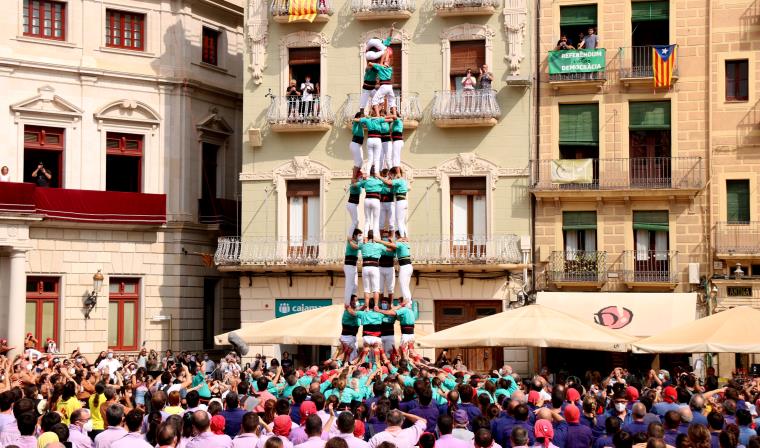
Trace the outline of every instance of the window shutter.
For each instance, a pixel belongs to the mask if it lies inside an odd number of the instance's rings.
[[[485,40],[472,40],[470,41],[454,41],[450,43],[450,75],[465,75],[467,69],[473,70],[473,76],[477,76],[479,66],[485,63]]]
[[[302,48],[290,48],[288,51],[288,62],[290,66],[295,65],[318,64],[320,63],[320,47],[304,47]]]
[[[287,197],[306,196],[319,196],[320,185],[318,180],[293,180],[291,181],[287,181],[287,190],[286,195]]]
[[[669,232],[669,226],[668,211],[634,211],[633,216],[633,229],[636,230],[660,231]]]
[[[669,16],[669,1],[641,1],[641,2],[632,2],[632,14],[631,18],[632,22],[652,21],[661,20],[668,20]]]
[[[567,6],[560,7],[560,26],[581,26],[586,25],[595,26],[597,23],[597,4],[591,5]]]
[[[450,177],[449,182],[450,190],[452,195],[485,195],[486,187],[486,179],[482,176],[478,176],[476,177]]]
[[[727,218],[728,222],[737,223],[749,222],[750,218],[749,189],[749,180],[726,180],[727,206]]]
[[[559,135],[560,145],[572,145],[595,146],[599,144],[599,117],[598,104],[594,103],[592,104],[563,104],[559,105],[560,125]]]
[[[669,130],[671,126],[671,110],[669,101],[655,101],[651,102],[629,102],[629,129],[634,130]]]
[[[403,71],[402,60],[401,43],[391,44],[390,47],[392,50],[391,61],[391,65],[393,69],[392,79],[391,80],[392,84],[395,89],[401,89],[402,71]]]
[[[597,227],[597,217],[595,211],[575,211],[569,212],[563,212],[563,230],[595,230]]]

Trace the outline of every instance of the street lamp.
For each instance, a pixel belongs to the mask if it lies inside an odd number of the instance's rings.
[[[91,292],[87,294],[87,296],[84,302],[84,313],[85,319],[89,319],[91,312],[97,304],[97,297],[101,289],[103,283],[104,277],[100,269],[93,275],[93,288]]]

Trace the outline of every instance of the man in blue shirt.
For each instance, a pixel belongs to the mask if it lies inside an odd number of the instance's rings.
[[[629,433],[633,436],[639,433],[646,433],[647,431],[648,425],[644,422],[644,418],[646,414],[646,408],[642,403],[638,402],[633,405],[632,410],[632,421],[623,425],[623,430]]]
[[[433,391],[430,382],[419,380],[415,383],[419,404],[417,407],[409,411],[410,414],[418,416],[426,420],[427,425],[426,430],[428,432],[434,433],[436,428],[439,415],[439,410],[437,406],[432,403],[432,397]]]

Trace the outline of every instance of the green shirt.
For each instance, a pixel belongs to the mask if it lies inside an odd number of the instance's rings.
[[[382,244],[373,242],[364,243],[360,246],[360,250],[363,258],[372,258],[379,259],[383,252],[385,248]]]
[[[359,182],[361,186],[367,193],[381,193],[384,183],[379,179],[374,177],[370,177]]]
[[[377,73],[374,69],[373,67],[367,67],[365,70],[364,77],[364,81],[368,83],[374,83],[377,79]]]
[[[373,311],[357,311],[356,313],[362,325],[362,326],[367,325],[381,325],[383,318],[383,314]]]
[[[395,244],[396,246],[396,256],[399,258],[406,258],[410,257],[410,250],[408,244],[409,243],[397,241]]]
[[[381,135],[382,134],[390,134],[390,126],[389,122],[385,121],[385,117],[379,117],[384,121],[379,122],[379,127]]]
[[[359,250],[360,249],[354,249],[349,242],[348,244],[347,242],[345,252],[345,256],[358,256]]]
[[[408,185],[405,179],[402,178],[392,179],[392,186],[394,194],[404,194],[408,192]]]
[[[352,132],[353,136],[360,137],[364,137],[364,130],[361,122],[353,122],[352,127]]]
[[[358,317],[353,315],[346,310],[343,314],[342,319],[342,325],[351,326],[357,327],[360,326],[360,321]]]
[[[392,123],[391,131],[394,133],[402,133],[403,131],[403,120],[399,118],[396,118]]]
[[[349,194],[352,195],[360,195],[362,187],[360,183],[358,182],[356,183],[351,183],[349,187]]]
[[[391,80],[393,72],[392,67],[385,66],[380,64],[372,64],[373,69],[376,71],[378,78],[382,81],[387,81]]]
[[[198,372],[193,378],[192,381],[191,388],[201,385],[201,386],[198,390],[198,394],[203,398],[211,398],[211,392],[205,380],[205,377],[202,372]]]
[[[384,183],[383,184],[381,188],[381,195],[388,195],[392,194],[392,190],[391,187]]]
[[[364,117],[360,119],[360,123],[365,125],[367,127],[368,133],[380,134],[382,130],[382,126],[381,123],[386,123],[384,117]]]
[[[414,311],[406,307],[402,307],[396,310],[396,316],[401,326],[410,326],[415,324]]]

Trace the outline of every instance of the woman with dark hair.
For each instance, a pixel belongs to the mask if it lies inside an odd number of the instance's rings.
[[[710,432],[707,427],[699,424],[694,424],[689,427],[687,433],[689,445],[693,448],[711,448],[711,436]]]
[[[147,375],[147,371],[145,367],[139,367],[136,371],[134,375],[131,376],[130,381],[130,387],[132,391],[134,399],[134,405],[143,409],[144,409],[146,402],[145,398],[149,389],[152,385],[152,380],[150,384]]]
[[[76,382],[69,380],[63,386],[61,398],[56,404],[55,409],[62,417],[62,422],[67,425],[70,423],[70,417],[76,410],[82,408],[81,403],[76,396]]]
[[[153,446],[155,446],[157,442],[156,437],[158,428],[162,422],[162,415],[160,411],[156,410],[149,413],[147,421],[148,427],[145,437],[148,443],[149,443]]]

